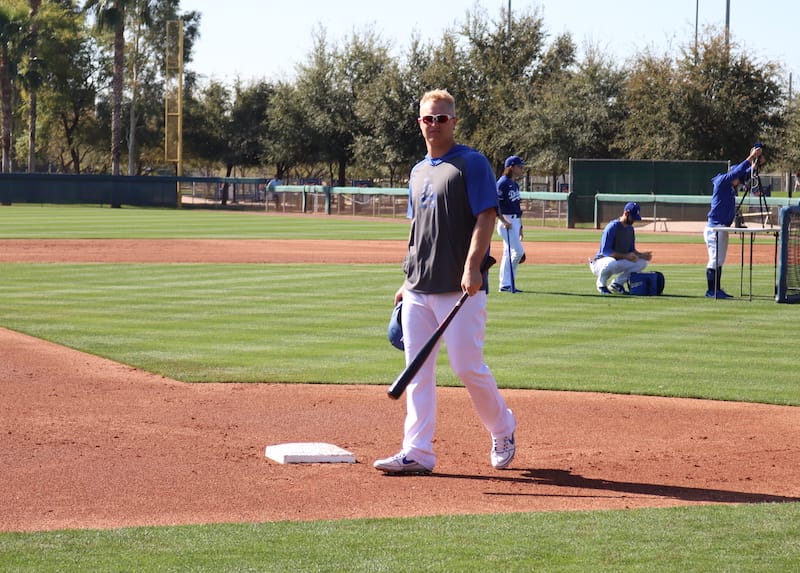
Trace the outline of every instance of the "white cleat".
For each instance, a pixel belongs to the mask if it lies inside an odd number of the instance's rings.
[[[376,460],[373,465],[378,470],[389,474],[423,475],[432,473],[432,468],[429,468],[413,460],[407,459],[404,453],[400,452],[392,457]]]
[[[504,436],[497,438],[493,438],[493,443],[491,453],[491,464],[496,469],[505,469],[512,461],[515,455],[515,444],[514,433],[510,435]]]

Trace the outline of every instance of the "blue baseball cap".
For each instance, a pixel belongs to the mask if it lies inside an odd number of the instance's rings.
[[[403,334],[401,320],[401,315],[402,301],[399,301],[395,306],[391,315],[387,331],[388,340],[394,347],[400,350],[404,350]]]
[[[525,163],[520,156],[513,155],[506,158],[505,163],[505,168],[511,167],[517,165],[525,165]]]
[[[632,218],[632,219],[636,221],[641,220],[640,207],[638,203],[634,202],[627,202],[623,210],[628,212]]]

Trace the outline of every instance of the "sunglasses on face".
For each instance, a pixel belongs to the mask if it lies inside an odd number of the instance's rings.
[[[455,119],[455,116],[447,114],[439,114],[437,115],[426,115],[419,118],[419,121],[427,125],[441,124],[445,124],[454,119]]]

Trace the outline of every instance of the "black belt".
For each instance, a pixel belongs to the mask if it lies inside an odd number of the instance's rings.
[[[518,218],[521,216],[514,214],[503,214],[504,217],[513,218]]]

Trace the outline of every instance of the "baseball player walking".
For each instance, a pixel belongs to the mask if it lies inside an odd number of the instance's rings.
[[[409,186],[409,216],[412,220],[408,251],[404,261],[405,281],[395,294],[395,303],[402,299],[401,319],[406,363],[412,361],[465,291],[469,296],[443,335],[451,367],[464,384],[480,419],[492,438],[490,460],[493,467],[503,469],[511,463],[515,453],[515,419],[498,390],[495,378],[483,360],[488,282],[487,274],[480,269],[488,256],[497,210],[496,182],[488,159],[475,150],[455,142],[454,132],[456,121],[454,97],[445,90],[434,90],[423,95],[420,102],[418,122],[429,153],[411,171]],[[432,472],[436,462],[433,441],[436,413],[436,364],[437,346],[408,386],[406,393],[406,415],[402,448],[396,455],[373,462],[375,468],[388,474],[423,474]]]
[[[502,175],[496,182],[497,193],[499,205],[497,231],[504,244],[502,261],[499,270],[499,292],[521,292],[516,286],[517,268],[525,253],[522,241],[522,216],[520,190],[517,180],[524,176],[525,162],[518,156],[514,155],[506,158]]]

